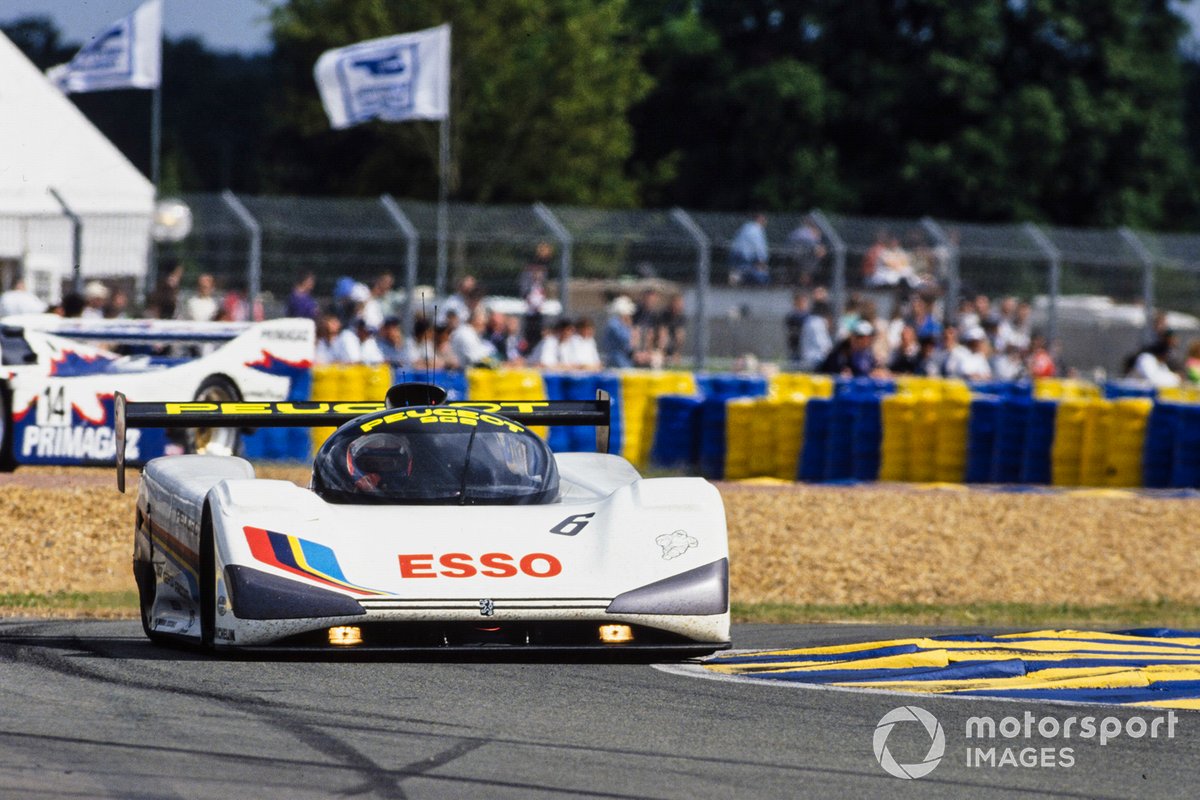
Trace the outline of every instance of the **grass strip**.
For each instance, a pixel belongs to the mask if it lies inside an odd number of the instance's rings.
[[[56,592],[43,594],[31,593],[0,593],[0,617],[135,618],[138,612],[137,594],[133,591],[114,591],[110,592]]]
[[[983,603],[958,604],[879,604],[833,605],[766,603],[757,604],[733,603],[732,612],[734,622],[791,624],[835,622],[897,624],[974,625],[984,627],[1073,628],[1169,628],[1200,631],[1200,605],[1161,600],[1159,601],[1091,606],[1068,604]]]

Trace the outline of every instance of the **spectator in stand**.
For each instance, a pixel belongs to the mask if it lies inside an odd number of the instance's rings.
[[[824,288],[818,287],[812,293],[810,312],[800,327],[799,358],[797,366],[801,372],[816,372],[833,349],[833,343],[830,331],[831,309]]]
[[[605,365],[611,368],[628,368],[634,366],[635,346],[635,333],[632,321],[636,310],[634,302],[624,295],[620,295],[611,301],[608,311],[609,315],[602,338],[602,353]]]
[[[129,298],[128,294],[125,290],[118,287],[113,289],[108,302],[103,311],[104,318],[109,319],[125,319],[129,318],[128,310],[129,302]]]
[[[1172,388],[1181,385],[1181,376],[1171,368],[1170,362],[1172,347],[1172,332],[1168,330],[1153,343],[1137,355],[1126,377],[1144,382],[1156,388]]]
[[[934,362],[936,369],[936,374],[945,377],[949,375],[949,371],[952,366],[952,360],[965,353],[965,349],[959,341],[958,328],[954,325],[948,325],[943,328],[940,347],[935,349]]]
[[[433,335],[434,353],[434,359],[431,367],[435,369],[448,370],[459,370],[468,366],[459,361],[451,343],[452,329],[445,325],[435,326]]]
[[[1200,383],[1200,339],[1196,339],[1189,344],[1185,364],[1185,376],[1191,383],[1195,384]]]
[[[192,321],[210,321],[216,318],[218,310],[218,303],[214,294],[215,288],[215,281],[212,275],[208,273],[202,273],[197,279],[196,290],[195,294],[187,299],[184,304],[183,318]]]
[[[1030,376],[1036,378],[1055,377],[1058,371],[1053,354],[1049,350],[1045,337],[1040,334],[1033,334],[1031,338],[1030,353],[1028,359]]]
[[[985,381],[993,378],[989,358],[987,338],[983,328],[976,326],[965,330],[962,335],[962,344],[951,353],[946,366],[947,376],[960,378],[970,381]]]
[[[162,276],[149,298],[146,311],[146,317],[162,319],[171,319],[176,318],[179,293],[181,288],[184,269],[183,264],[177,261],[172,263],[170,267]]]
[[[361,318],[354,321],[338,335],[338,343],[343,362],[349,363],[375,365],[383,363],[384,359],[374,337],[375,331]]]
[[[1023,352],[1030,350],[1032,339],[1032,307],[1030,303],[1021,300],[1017,305],[1012,320],[1009,341],[1016,344]]]
[[[1009,342],[996,352],[991,359],[992,373],[995,380],[1010,382],[1017,381],[1027,377],[1027,372],[1020,348],[1016,344]]]
[[[759,211],[739,228],[730,244],[729,260],[729,282],[731,286],[744,285],[767,285],[770,281],[770,274],[768,269],[769,249],[765,227],[767,216]]]
[[[453,313],[461,320],[468,319],[470,314],[469,299],[477,292],[477,282],[475,277],[471,275],[465,275],[458,282],[456,292],[445,299],[438,308],[438,320],[439,324],[445,324],[447,315]]]
[[[319,304],[312,295],[316,284],[315,273],[307,272],[294,284],[285,309],[285,317],[316,319],[319,312]]]
[[[64,295],[61,306],[61,315],[66,318],[80,318],[86,306],[86,301],[81,293],[72,291]]]
[[[943,360],[939,354],[937,337],[929,336],[921,336],[919,340],[919,356],[915,371],[916,375],[927,377],[941,377]]]
[[[886,248],[889,236],[886,230],[881,229],[876,231],[872,246],[865,252],[861,265],[861,269],[864,286],[878,286],[879,276],[882,266],[882,255]]]
[[[568,369],[584,371],[599,371],[602,367],[602,363],[595,338],[595,326],[589,318],[581,318],[576,326],[575,333],[569,337],[562,346],[561,353],[561,360]]]
[[[682,363],[684,350],[686,346],[687,330],[687,319],[684,299],[681,294],[676,294],[671,297],[667,307],[660,316],[660,328],[658,339],[661,345],[665,364],[672,366],[678,366]]]
[[[414,370],[432,370],[433,360],[435,353],[435,332],[433,323],[424,316],[417,318],[414,322],[412,335],[410,342],[413,355],[412,366]]]
[[[909,318],[910,323],[914,328],[918,338],[926,337],[939,338],[942,332],[942,325],[933,314],[933,304],[929,298],[920,294],[912,296],[910,307],[911,311]]]
[[[525,313],[524,336],[529,348],[534,348],[542,336],[543,316],[543,306],[547,298],[546,280],[549,266],[554,254],[553,248],[548,242],[542,241],[536,246],[533,258],[525,267],[519,277],[518,287],[520,294],[526,305]]]
[[[854,324],[848,337],[837,344],[832,350],[821,366],[820,372],[847,377],[867,377],[877,372],[877,364],[873,350],[875,327],[865,320],[860,320]]]
[[[316,323],[316,336],[314,358],[314,363],[320,365],[343,362],[347,360],[346,355],[340,343],[341,324],[339,319],[334,313],[321,314]]]
[[[85,306],[80,316],[87,319],[102,319],[104,315],[104,309],[110,296],[110,291],[105,284],[97,280],[92,280],[84,287],[84,294]]]
[[[475,366],[494,366],[497,360],[497,350],[485,336],[487,323],[487,312],[482,308],[476,308],[470,315],[466,323],[458,325],[450,334],[450,345],[458,363],[464,367]]]
[[[810,285],[827,251],[820,228],[810,219],[806,218],[789,235],[787,241],[788,251],[795,267],[797,283],[804,288]]]
[[[900,334],[900,343],[894,352],[887,368],[894,374],[919,374],[923,363],[923,356],[921,343],[914,327],[906,324],[902,328]]]
[[[381,327],[386,316],[384,304],[387,296],[392,290],[394,283],[394,277],[389,273],[380,273],[372,282],[369,288],[369,294],[364,302],[361,314],[363,319],[369,327],[376,330]]]
[[[905,286],[909,288],[916,288],[920,282],[912,265],[912,259],[908,252],[902,247],[898,238],[893,235],[887,237],[882,248],[877,255],[873,278],[867,285],[878,287],[888,287]]]
[[[263,310],[260,298],[255,298],[253,305],[247,298],[245,281],[235,279],[221,299],[221,313],[222,319],[235,322],[258,321],[263,320]]]
[[[503,315],[504,328],[503,336],[497,343],[494,339],[493,343],[497,350],[499,357],[506,365],[513,366],[523,365],[526,352],[525,342],[522,336],[522,326],[520,317],[510,315]]]
[[[46,303],[27,289],[24,277],[18,274],[13,279],[8,290],[0,296],[0,317],[28,314],[43,314],[47,309]]]
[[[410,343],[404,338],[400,318],[393,316],[386,317],[376,336],[376,343],[383,361],[395,369],[407,369],[411,367],[415,359]]]
[[[664,358],[661,339],[662,327],[661,295],[655,288],[648,288],[643,291],[633,318],[634,334],[637,349],[640,353],[640,359],[660,367]]]
[[[563,358],[563,350],[569,337],[574,335],[574,324],[568,319],[564,317],[557,320],[530,354],[529,363],[533,366],[546,370],[557,370],[565,366]]]
[[[965,298],[960,301],[959,308],[955,323],[959,329],[964,331],[970,328],[979,326],[981,321],[980,317],[976,310],[976,305],[974,301],[970,299]]]
[[[784,323],[788,364],[790,369],[801,369],[801,343],[804,326],[811,313],[811,302],[809,294],[804,291],[793,292],[793,308],[785,317]]]

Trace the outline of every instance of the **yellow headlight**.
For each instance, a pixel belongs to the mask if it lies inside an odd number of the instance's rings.
[[[352,646],[362,644],[362,633],[360,628],[356,626],[336,626],[328,629],[328,639],[330,645],[339,646]]]
[[[599,637],[602,642],[610,644],[615,643],[623,643],[633,641],[634,636],[630,626],[618,624],[599,625]]]

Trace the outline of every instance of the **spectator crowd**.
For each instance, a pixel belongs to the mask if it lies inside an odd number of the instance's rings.
[[[795,293],[792,310],[785,319],[789,367],[793,369],[852,377],[886,377],[899,374],[959,378],[971,381],[1009,381],[1058,375],[1059,369],[1044,337],[1032,328],[1030,304],[1008,296],[995,305],[985,294],[963,301],[948,324],[937,312],[937,295],[918,291],[898,298],[887,318],[880,315],[874,302],[860,294],[852,294],[843,313],[835,319],[825,289],[817,287]]]

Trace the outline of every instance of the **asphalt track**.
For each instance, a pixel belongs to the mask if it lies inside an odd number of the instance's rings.
[[[968,716],[1077,715],[1154,717],[1159,710],[887,695],[696,679],[671,674],[644,664],[369,660],[222,660],[186,651],[155,648],[132,622],[8,620],[0,624],[0,797],[228,798],[233,797],[535,798],[546,797],[651,798],[936,797],[1195,797],[1200,768],[1200,713],[1179,712],[1174,738],[1073,742],[1073,767],[967,767],[965,727]],[[930,775],[905,781],[885,774],[873,754],[872,737],[882,715],[908,703],[933,713],[946,731],[946,756]],[[766,648],[826,644],[935,633],[930,627],[818,626],[737,626],[735,648]],[[887,745],[901,764],[920,760],[930,744],[897,728]],[[1063,746],[1036,737],[995,745]]]

